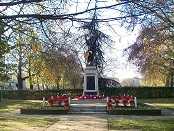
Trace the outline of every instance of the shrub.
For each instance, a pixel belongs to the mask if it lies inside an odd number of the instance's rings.
[[[124,87],[120,88],[105,88],[99,89],[99,90],[102,95],[109,96],[120,96],[124,94],[126,95],[130,95],[135,96],[138,98],[167,98],[174,97],[174,88],[170,87]],[[2,90],[2,97],[5,99],[15,99],[34,100],[42,100],[44,96],[45,97],[46,101],[49,97],[58,95],[73,96],[77,96],[82,95],[83,91],[83,89],[63,89],[61,90]]]

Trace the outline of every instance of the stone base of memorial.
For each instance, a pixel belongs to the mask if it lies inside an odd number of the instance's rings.
[[[161,110],[157,108],[149,106],[149,105],[142,104],[136,108],[135,107],[131,107],[125,106],[127,107],[122,106],[118,107],[118,105],[116,108],[116,106],[112,108],[113,109],[107,111],[108,114],[115,115],[143,115],[156,116],[160,116],[161,114]]]
[[[153,110],[135,110],[131,109],[133,110],[110,110],[109,109],[108,114],[115,115],[143,115],[156,116],[160,116],[161,114],[161,110],[157,109]]]
[[[57,109],[52,107],[46,107],[39,109],[37,108],[33,109],[35,108],[20,109],[22,115],[23,114],[32,114],[30,115],[35,114],[39,114],[52,115],[65,114],[69,111],[64,109],[66,108],[62,107],[58,107]]]

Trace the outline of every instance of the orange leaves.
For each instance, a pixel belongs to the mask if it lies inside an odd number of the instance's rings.
[[[36,51],[37,50],[35,45],[34,46],[33,44],[32,49],[35,53]]]
[[[42,46],[38,45],[38,51],[41,51],[41,47]]]
[[[41,51],[41,47],[42,46],[33,44],[32,47],[33,52],[40,51]]]
[[[88,53],[86,53],[84,54],[85,62],[88,58]]]

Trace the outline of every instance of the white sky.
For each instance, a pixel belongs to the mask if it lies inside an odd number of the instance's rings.
[[[141,76],[137,71],[137,68],[135,66],[128,62],[126,56],[123,56],[123,50],[131,44],[133,44],[133,43],[136,39],[137,33],[133,32],[132,31],[130,35],[130,32],[125,32],[123,27],[117,27],[118,30],[120,30],[120,33],[118,33],[120,36],[113,37],[115,38],[113,39],[115,42],[113,47],[116,48],[113,52],[114,52],[113,57],[114,55],[117,60],[118,66],[114,66],[116,67],[111,69],[113,70],[106,73],[106,75],[110,77],[115,77],[119,79],[121,81],[126,78],[138,77],[142,77]],[[113,65],[115,64],[114,62]]]
[[[106,27],[106,23],[100,23],[101,31],[110,36],[112,37],[110,38],[116,42],[111,45],[111,47],[114,47],[108,51],[106,49],[105,56],[105,57],[110,58],[117,60],[118,61],[114,61],[112,65],[108,67],[108,71],[104,72],[107,77],[112,77],[117,78],[121,81],[126,78],[139,77],[141,77],[139,73],[137,73],[137,70],[135,66],[126,61],[126,57],[124,56],[123,55],[123,49],[124,49],[134,42],[136,38],[138,30],[137,30],[133,32],[128,32],[124,27],[120,27],[120,23],[119,23],[115,21],[108,23],[113,27],[109,29],[107,25]],[[86,10],[89,0],[80,0],[81,4],[76,5],[72,6],[72,8],[70,11],[70,13],[74,13],[77,11],[82,11]],[[99,2],[98,7],[112,5],[118,3],[116,0],[97,0],[103,2]],[[113,17],[117,15],[118,16],[116,13],[116,11],[110,11],[112,10],[106,11],[108,10],[102,10],[100,13],[101,16],[105,18],[110,17],[113,15]],[[88,16],[86,15],[81,15],[77,17],[80,18],[88,18]],[[89,5],[89,8],[87,9],[93,8],[94,8],[94,4],[93,5]],[[93,4],[95,0],[92,0],[93,2]]]

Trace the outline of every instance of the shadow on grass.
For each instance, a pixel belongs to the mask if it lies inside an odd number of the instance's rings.
[[[124,130],[135,129],[139,129],[143,131],[170,131],[174,130],[174,120],[158,120],[154,121],[146,120],[109,120],[109,129],[112,130]]]
[[[140,102],[146,103],[150,103],[154,105],[155,106],[165,108],[171,110],[173,110],[174,112],[174,98],[152,98],[154,99],[150,98],[148,99],[139,99]]]
[[[4,118],[0,118],[0,130],[2,131],[17,130],[25,129],[33,127],[41,127],[46,128],[58,121],[61,119],[57,118],[10,118],[6,117]]]
[[[38,100],[13,100],[3,99],[0,103],[0,110],[1,108],[0,113],[7,112],[22,108],[34,105],[42,104],[42,102]]]
[[[174,98],[149,98],[147,99],[138,99],[138,101],[145,103],[156,103],[161,104],[159,103],[169,104],[173,104],[174,102]]]

